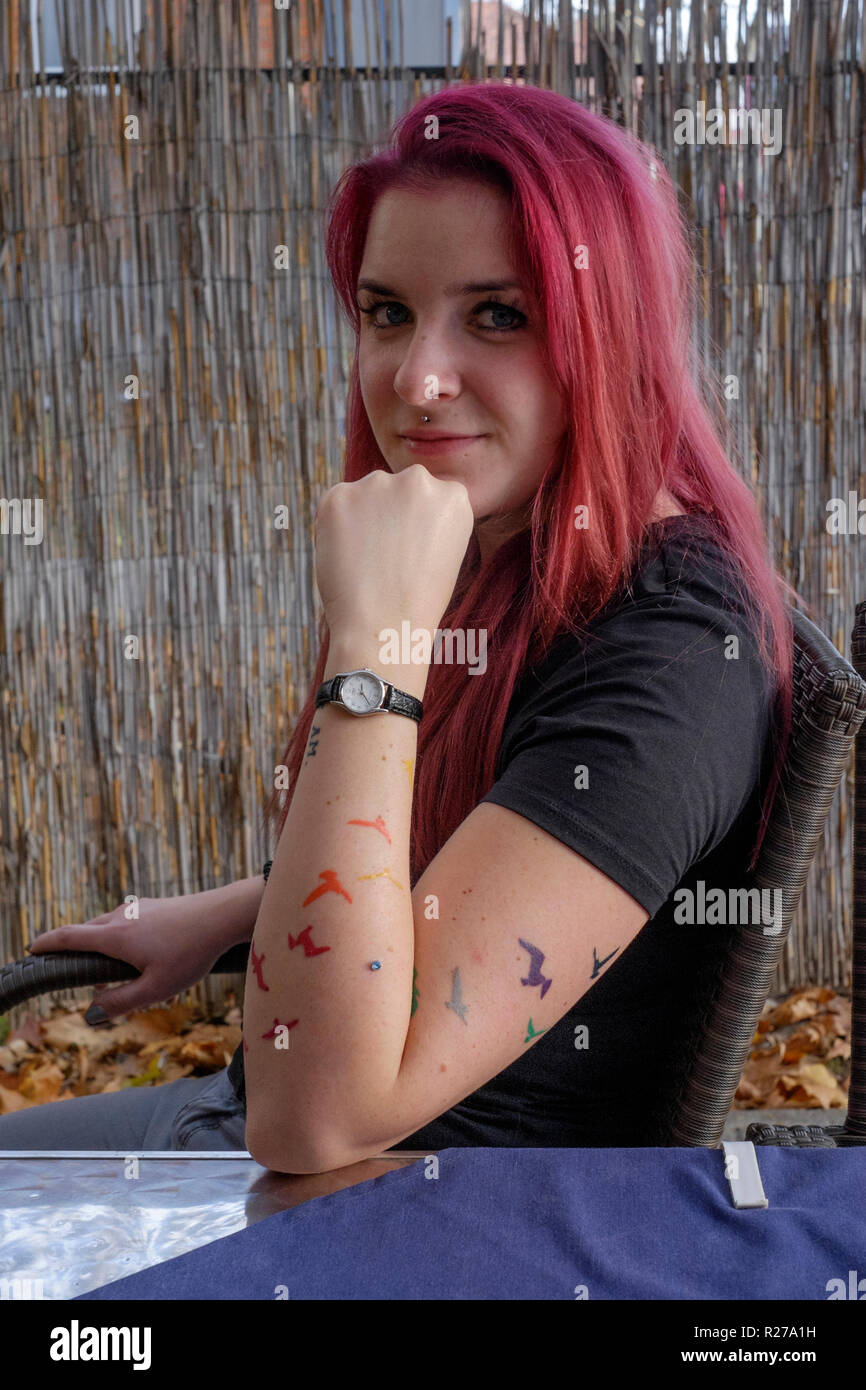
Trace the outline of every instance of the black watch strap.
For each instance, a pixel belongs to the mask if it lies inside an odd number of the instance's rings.
[[[420,701],[390,685],[386,693],[384,707],[390,711],[406,715],[420,722],[422,706]]]
[[[321,706],[336,699],[338,691],[338,686],[342,678],[339,673],[321,685],[317,693],[315,703],[317,709]]]

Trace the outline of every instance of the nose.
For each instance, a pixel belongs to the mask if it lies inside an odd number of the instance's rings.
[[[461,388],[454,347],[444,329],[437,331],[429,327],[425,329],[416,329],[407,343],[402,361],[395,374],[394,387],[398,396],[414,409],[422,410],[436,400],[453,399],[459,394]]]

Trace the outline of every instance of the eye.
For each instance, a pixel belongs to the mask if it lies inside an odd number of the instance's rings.
[[[398,309],[406,308],[395,301],[385,301],[381,300],[375,302],[368,307],[358,305],[361,312],[372,317],[380,308],[389,309],[395,308]],[[371,317],[371,326],[376,329],[399,326],[398,324],[391,322],[379,322],[375,318]]]
[[[473,316],[489,311],[499,314],[503,313],[511,318],[511,322],[504,324],[480,325],[481,331],[489,333],[499,333],[510,332],[520,328],[527,322],[526,315],[506,301],[489,299],[475,307]],[[357,304],[360,312],[370,317],[371,327],[375,330],[403,326],[404,320],[400,322],[386,321],[382,322],[373,317],[381,309],[386,311],[394,309],[405,311],[405,306],[397,301],[377,300],[367,307]]]
[[[490,331],[506,332],[520,327],[527,322],[526,316],[514,306],[504,301],[490,300],[478,307],[477,313],[489,311],[496,313],[504,313],[512,318],[510,323],[494,325]]]

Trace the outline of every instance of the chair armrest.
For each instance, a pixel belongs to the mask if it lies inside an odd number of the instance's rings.
[[[129,963],[97,952],[57,952],[36,955],[12,962],[0,968],[0,1015],[31,998],[47,992],[112,983],[137,978],[140,972]],[[232,947],[215,961],[211,973],[245,973],[250,943],[244,942]]]

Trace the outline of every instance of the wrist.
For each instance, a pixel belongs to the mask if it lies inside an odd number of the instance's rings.
[[[265,887],[264,879],[260,874],[203,892],[199,895],[207,914],[207,921],[220,942],[227,948],[251,939]]]

